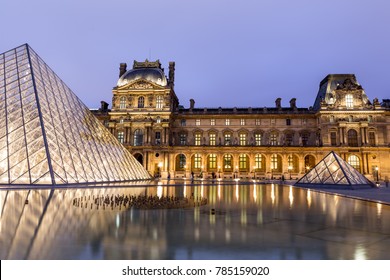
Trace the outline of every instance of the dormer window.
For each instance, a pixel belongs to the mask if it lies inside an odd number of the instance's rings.
[[[353,99],[353,95],[351,94],[347,94],[345,97],[346,107],[349,108],[353,108],[353,107],[354,103],[353,105],[354,100]]]

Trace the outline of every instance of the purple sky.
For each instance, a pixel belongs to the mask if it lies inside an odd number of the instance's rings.
[[[195,98],[195,107],[273,107],[275,98],[282,97],[282,106],[288,106],[290,98],[296,97],[299,108],[313,105],[320,81],[329,73],[354,73],[370,98],[390,98],[389,80],[390,76],[390,0],[331,0],[325,1],[303,0],[249,0],[245,1],[213,0],[186,1],[182,0],[112,0],[108,1],[82,0],[55,1],[51,0],[2,0],[0,4],[0,53],[25,43],[29,44],[89,107],[98,107],[101,99],[111,103],[112,89],[117,83],[120,62],[125,62],[131,67],[133,60],[160,59],[167,73],[169,61],[176,61],[175,89],[181,105],[188,107],[190,98]]]

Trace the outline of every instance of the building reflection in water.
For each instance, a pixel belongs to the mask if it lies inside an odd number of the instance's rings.
[[[390,253],[383,244],[389,244],[390,220],[390,207],[382,204],[365,202],[288,186],[253,184],[224,185],[219,182],[213,185],[201,184],[185,184],[178,186],[166,186],[162,184],[151,187],[94,188],[90,189],[59,189],[0,191],[0,259],[390,259]],[[138,209],[121,204],[108,206],[96,205],[96,199],[121,197],[152,196],[189,199],[190,207],[175,209]],[[207,197],[207,205],[197,206],[202,199]]]

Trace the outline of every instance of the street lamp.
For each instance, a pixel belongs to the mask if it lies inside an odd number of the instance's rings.
[[[288,166],[289,178],[290,181],[291,179],[291,173],[293,168],[290,164],[290,166]]]

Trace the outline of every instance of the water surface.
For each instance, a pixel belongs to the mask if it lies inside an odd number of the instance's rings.
[[[315,192],[290,186],[249,184],[226,185],[216,183],[212,185],[187,183],[174,186],[99,188],[24,190],[0,190],[0,259],[7,259],[390,259],[390,206]],[[142,209],[122,203],[114,198],[125,197],[161,197],[183,202],[182,207],[158,206]],[[108,196],[110,203],[100,203]],[[207,204],[198,206],[203,199]]]

